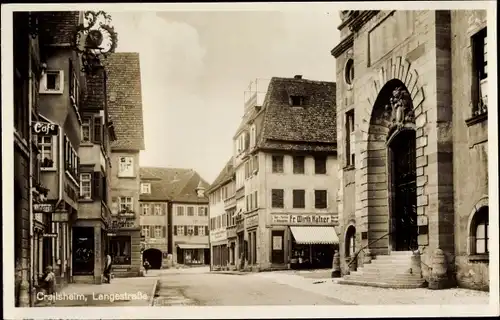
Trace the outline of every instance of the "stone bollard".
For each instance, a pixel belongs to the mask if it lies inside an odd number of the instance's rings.
[[[331,277],[334,278],[338,278],[341,276],[340,265],[340,255],[338,251],[336,249],[335,251],[332,263],[332,270]]]
[[[433,257],[432,255],[431,271],[428,283],[428,288],[434,290],[445,289],[449,287],[448,274],[448,270],[446,257],[442,249],[437,248],[434,252]]]
[[[363,265],[366,264],[370,264],[372,260],[372,256],[370,251],[368,250],[366,250],[363,258]]]
[[[357,256],[353,253],[352,255],[351,253],[350,259],[350,263],[351,263],[349,267],[349,271],[352,272],[356,271],[357,269]]]
[[[410,274],[415,275],[422,276],[421,263],[421,257],[420,252],[419,250],[415,250],[412,255],[411,258],[411,263]]]

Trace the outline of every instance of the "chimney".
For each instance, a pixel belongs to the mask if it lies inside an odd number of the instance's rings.
[[[296,75],[295,74],[294,79],[302,79],[302,75]]]

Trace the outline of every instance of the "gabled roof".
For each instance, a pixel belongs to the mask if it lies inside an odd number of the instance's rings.
[[[235,172],[233,164],[233,157],[231,157],[226,164],[214,181],[209,187],[207,190],[207,193],[211,193],[217,188],[230,181],[233,176]]]
[[[143,118],[141,84],[141,77],[139,57],[138,53],[120,53],[111,53],[103,62],[107,72],[107,99],[110,118],[114,125],[117,139],[111,143],[112,150],[132,150],[137,151],[145,149],[144,138]]]
[[[197,196],[196,189],[201,180],[201,185],[206,189],[209,185],[192,169],[156,167],[140,167],[140,176],[141,182],[151,183],[151,194],[140,194],[140,201],[163,201],[186,202],[207,202],[208,198],[205,197],[201,198]]]
[[[65,45],[73,43],[74,33],[80,21],[81,12],[77,11],[41,11],[36,13],[39,20],[40,35],[43,39],[43,44],[50,44]]]
[[[264,149],[317,152],[336,152],[336,87],[334,82],[315,81],[303,79],[275,77],[271,79],[264,103],[264,116],[262,130],[259,134],[257,148]],[[289,99],[291,95],[305,96],[306,104],[302,107],[294,107],[289,104]]]

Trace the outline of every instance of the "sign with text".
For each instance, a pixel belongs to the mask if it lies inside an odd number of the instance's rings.
[[[245,220],[246,226],[247,228],[252,227],[258,225],[259,221],[259,217],[258,215],[254,215],[254,216],[246,218]]]
[[[277,214],[272,216],[272,224],[300,225],[329,225],[336,224],[338,220],[336,216],[327,214],[304,214],[300,215],[294,214]]]
[[[52,136],[58,134],[59,129],[58,125],[50,123],[44,122],[33,122],[32,125],[32,133],[38,135]]]
[[[42,204],[37,203],[33,204],[33,211],[36,213],[50,213],[54,211],[54,208],[52,204],[43,203],[43,204]]]
[[[52,215],[52,221],[55,222],[68,222],[69,220],[69,215],[68,211],[54,211]]]
[[[58,234],[56,233],[43,233],[42,236],[48,238],[57,238]]]
[[[210,234],[210,241],[213,242],[219,241],[227,239],[227,233],[225,229],[221,230],[211,231]]]
[[[273,236],[273,250],[282,250],[282,237],[280,236]]]

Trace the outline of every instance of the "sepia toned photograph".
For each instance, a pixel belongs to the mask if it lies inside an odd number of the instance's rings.
[[[402,316],[445,316],[448,311],[458,315],[498,315],[498,209],[496,11],[493,1],[441,2],[372,3],[370,11],[365,3],[248,3],[160,4],[2,5],[2,110],[4,318],[212,318]]]

